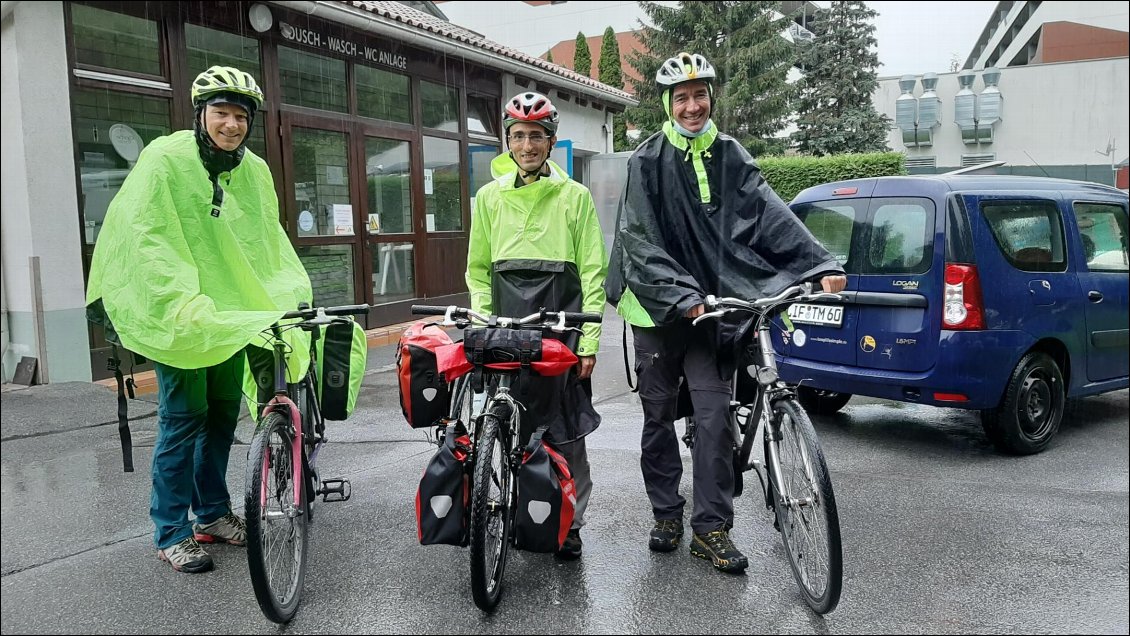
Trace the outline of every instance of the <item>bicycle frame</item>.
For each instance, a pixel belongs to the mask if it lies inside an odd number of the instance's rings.
[[[286,345],[281,336],[281,329],[275,324],[271,330],[275,337],[272,344],[274,356],[274,395],[261,411],[261,418],[273,411],[286,411],[293,426],[294,432],[291,442],[292,467],[294,477],[294,497],[295,511],[301,507],[301,490],[305,481],[305,475],[303,463],[306,458],[304,444],[307,432],[304,427],[304,419],[316,427],[321,417],[316,397],[312,394],[317,381],[316,366],[316,344],[320,328],[315,326],[311,331],[310,360],[306,374],[295,386],[287,383]],[[316,460],[317,450],[322,442],[317,442],[310,456],[309,463],[312,468]],[[265,479],[260,494],[260,500],[265,506],[267,495]],[[302,417],[305,410],[302,406],[308,406],[311,418]]]

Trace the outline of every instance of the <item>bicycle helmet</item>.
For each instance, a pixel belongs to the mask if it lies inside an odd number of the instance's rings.
[[[711,85],[717,77],[712,65],[701,55],[682,52],[668,59],[661,65],[656,74],[656,81],[660,86],[670,88],[688,81],[702,80]]]
[[[513,124],[520,122],[526,122],[540,124],[551,137],[556,134],[559,123],[559,113],[547,97],[535,92],[524,92],[513,97],[507,104],[504,110],[504,128],[507,132]]]
[[[199,108],[205,104],[226,101],[243,107],[252,115],[262,106],[264,95],[252,75],[231,67],[213,66],[196,76],[191,88],[191,96],[194,107]]]

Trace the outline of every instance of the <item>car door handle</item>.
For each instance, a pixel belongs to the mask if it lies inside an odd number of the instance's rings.
[[[1088,299],[1092,302],[1097,303],[1103,301],[1103,296],[1100,292],[1092,290],[1088,292]]]

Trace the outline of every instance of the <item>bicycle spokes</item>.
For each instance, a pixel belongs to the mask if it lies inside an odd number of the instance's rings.
[[[816,596],[822,595],[828,584],[829,571],[827,526],[819,487],[814,474],[812,461],[794,421],[787,413],[779,412],[780,418],[779,425],[780,439],[777,443],[782,477],[777,502],[783,521],[781,529],[787,536],[787,546],[790,551],[803,585]]]

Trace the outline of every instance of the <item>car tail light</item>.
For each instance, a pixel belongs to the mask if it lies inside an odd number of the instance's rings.
[[[984,315],[981,289],[977,269],[975,265],[947,263],[945,270],[945,279],[943,305],[943,328],[953,330],[975,330],[984,328]]]
[[[950,393],[934,392],[934,398],[936,401],[957,402],[964,402],[968,401],[968,397],[963,394],[955,393]]]

